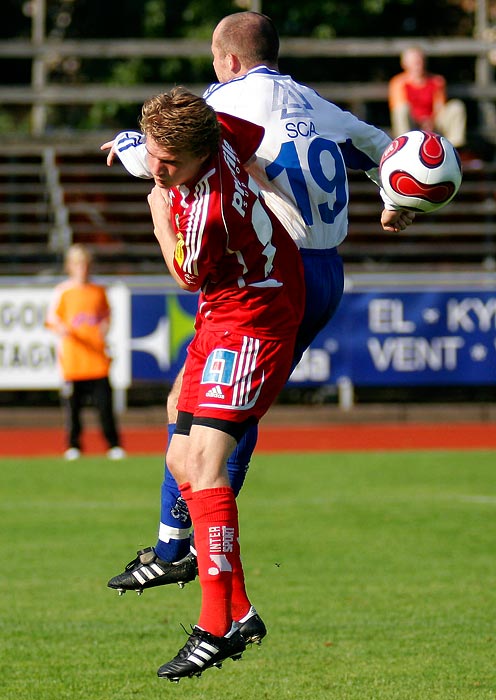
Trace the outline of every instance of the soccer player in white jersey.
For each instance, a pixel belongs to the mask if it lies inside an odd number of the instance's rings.
[[[265,135],[257,152],[257,161],[247,169],[263,189],[266,203],[284,224],[298,246],[304,267],[306,290],[306,308],[297,338],[293,362],[293,369],[307,348],[332,317],[338,306],[343,292],[343,264],[337,248],[346,237],[348,225],[348,186],[346,168],[361,169],[380,187],[378,168],[381,155],[391,140],[388,135],[320,97],[315,91],[278,72],[279,37],[273,22],[261,13],[241,12],[226,16],[214,30],[212,41],[213,65],[219,83],[212,85],[205,94],[208,103],[217,111],[241,117],[264,127]],[[107,585],[120,591],[143,589],[175,582],[181,585],[196,576],[195,555],[188,553],[191,522],[187,508],[167,468],[162,488],[161,513],[157,545],[139,551],[123,573],[112,578]],[[111,148],[107,161],[110,166],[116,153],[130,173],[139,177],[150,177],[142,135],[136,132],[122,132],[113,141],[102,145],[102,150]],[[246,433],[227,463],[234,494],[240,491],[258,435],[255,428]],[[383,229],[392,232],[404,230],[413,220],[413,214],[395,207],[381,190],[384,206],[380,219]],[[169,435],[175,429],[176,405],[181,379],[180,373],[168,397]],[[265,628],[254,630],[253,639],[260,639],[265,633]]]

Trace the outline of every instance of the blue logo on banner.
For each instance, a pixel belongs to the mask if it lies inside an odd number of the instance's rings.
[[[211,353],[207,359],[203,373],[202,380],[203,385],[212,383],[231,386],[233,381],[233,374],[237,356],[237,352],[224,349],[216,349]]]

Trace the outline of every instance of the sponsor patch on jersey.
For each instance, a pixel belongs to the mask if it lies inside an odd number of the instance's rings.
[[[201,384],[211,384],[231,386],[233,382],[233,377],[238,353],[234,351],[220,348],[216,348],[209,356],[206,361],[201,380]]]

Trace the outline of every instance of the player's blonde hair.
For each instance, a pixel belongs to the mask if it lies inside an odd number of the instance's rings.
[[[201,98],[182,87],[175,87],[168,93],[157,95],[149,99],[144,103],[140,120],[140,126],[145,136],[150,136],[159,144],[172,153],[187,152],[196,157],[201,157],[215,153],[218,149],[220,138],[220,127],[214,110]]]
[[[83,261],[89,265],[92,261],[92,255],[89,249],[85,245],[81,244],[73,244],[66,250],[64,261],[66,270],[72,262]]]

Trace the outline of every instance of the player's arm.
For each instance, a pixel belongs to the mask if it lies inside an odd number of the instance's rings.
[[[141,132],[131,131],[120,132],[113,140],[103,143],[100,148],[102,151],[109,150],[107,157],[107,165],[112,166],[116,155],[123,165],[130,174],[136,177],[144,179],[152,179],[152,175],[148,166],[145,139]]]
[[[172,225],[170,215],[170,207],[168,199],[168,191],[155,185],[147,198],[151,213],[154,226],[154,233],[161,249],[164,260],[170,273],[180,288],[189,291],[194,292],[198,290],[200,286],[199,282],[191,281],[191,283],[186,282],[179,273],[174,262],[175,258],[181,255],[183,242],[177,237]]]
[[[368,177],[380,188],[380,195],[385,205],[381,215],[381,225],[384,230],[392,232],[399,232],[405,230],[413,221],[415,217],[413,213],[398,206],[390,199],[382,187],[379,169],[379,165],[382,154],[391,142],[391,138],[383,131],[360,120],[350,113],[344,113],[347,120],[347,128],[348,138],[345,143],[339,144],[347,167],[353,169],[363,170]]]
[[[345,120],[346,140],[339,144],[346,166],[354,170],[363,170],[371,180],[380,187],[379,164],[384,150],[388,147],[392,140],[386,132],[374,126],[360,120],[349,112],[343,112],[343,119]]]
[[[381,198],[384,204],[384,208],[381,214],[381,223],[382,227],[385,231],[398,232],[405,230],[415,219],[415,213],[411,211],[404,209],[400,206],[392,201],[382,186],[379,172],[377,176],[379,180],[380,192]]]
[[[293,240],[298,241],[305,241],[307,234],[307,228],[300,211],[294,204],[283,190],[276,187],[273,181],[269,181],[266,173],[265,162],[255,157],[243,165],[244,168],[260,189],[261,197],[267,206],[282,224]]]
[[[399,232],[404,230],[415,220],[415,213],[407,210],[398,209],[394,210],[384,208],[381,215],[381,223],[383,230],[391,232]]]
[[[276,191],[274,186],[268,178],[266,172],[264,163],[254,155],[242,165],[245,170],[253,179],[262,190],[275,192]]]

